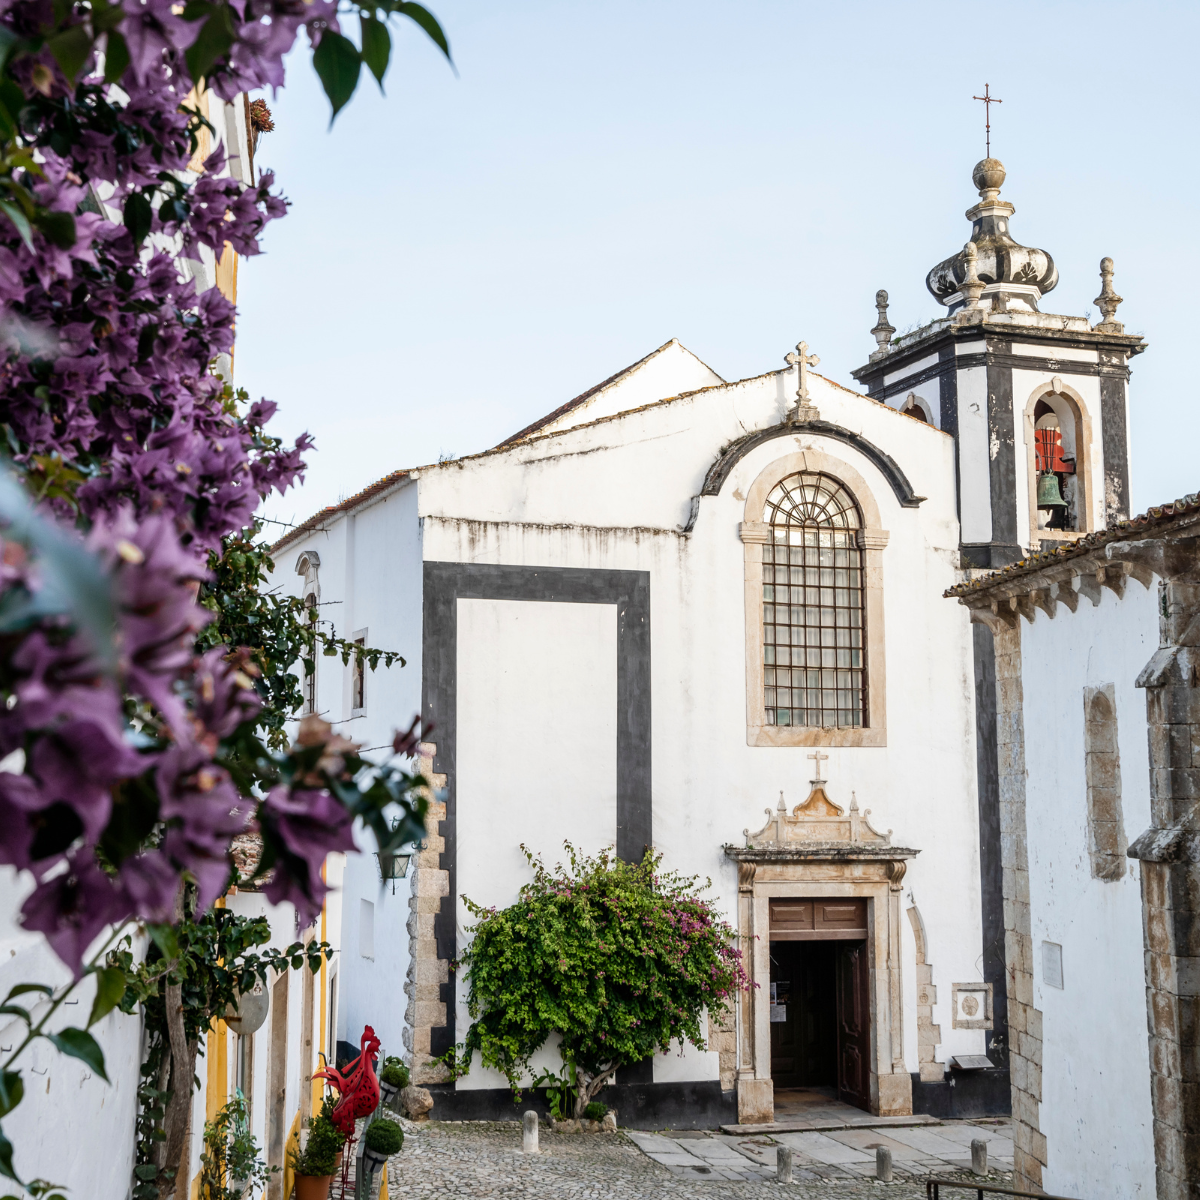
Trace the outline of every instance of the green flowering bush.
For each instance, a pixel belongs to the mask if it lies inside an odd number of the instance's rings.
[[[622,862],[610,851],[586,858],[565,842],[571,865],[550,870],[522,845],[535,876],[511,907],[499,911],[463,899],[479,922],[471,928],[475,937],[457,964],[469,973],[468,1009],[472,1022],[464,1041],[451,1052],[448,1063],[457,1077],[466,1074],[476,1051],[485,1066],[503,1071],[517,1095],[533,1054],[558,1032],[566,1079],[573,1081],[573,1116],[579,1119],[621,1065],[638,1062],[685,1041],[704,1049],[701,1021],[705,1009],[720,1010],[732,1002],[737,989],[750,986],[729,926],[700,894],[709,884],[660,870],[661,856],[649,852],[640,864]]]

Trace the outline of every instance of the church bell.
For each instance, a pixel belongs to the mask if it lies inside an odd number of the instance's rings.
[[[1065,508],[1066,504],[1061,493],[1059,481],[1057,474],[1051,471],[1046,471],[1039,474],[1037,484],[1037,508],[1042,509]]]

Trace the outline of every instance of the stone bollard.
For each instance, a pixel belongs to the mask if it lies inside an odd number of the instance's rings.
[[[777,1167],[776,1178],[779,1183],[793,1183],[793,1149],[786,1146],[779,1146],[777,1153]]]
[[[530,1110],[523,1114],[523,1152],[527,1154],[539,1154],[539,1119],[536,1111]]]
[[[893,1171],[892,1154],[889,1148],[879,1146],[876,1151],[876,1180],[889,1183],[893,1181]]]
[[[988,1154],[986,1141],[981,1139],[974,1139],[971,1143],[971,1165],[973,1174],[986,1175],[988,1171]]]

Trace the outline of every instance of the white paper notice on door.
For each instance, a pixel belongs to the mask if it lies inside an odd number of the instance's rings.
[[[769,1010],[770,1015],[769,1019],[771,1023],[786,1023],[787,1017],[787,1006],[780,1004],[771,1004]]]

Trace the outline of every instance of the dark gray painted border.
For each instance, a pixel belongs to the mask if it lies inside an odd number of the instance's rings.
[[[957,373],[953,368],[955,353],[953,345],[944,345],[939,352],[941,370],[939,381],[939,421],[941,430],[954,438],[955,486],[956,513],[961,523],[961,474],[958,405]]]
[[[991,543],[1003,545],[1017,545],[1020,541],[1017,528],[1015,431],[1014,426],[1012,368],[1001,359],[1010,358],[1011,343],[1006,340],[989,340],[989,349],[995,351],[987,356],[987,391],[990,461],[990,490],[992,525]]]
[[[457,602],[460,598],[612,604],[617,606],[617,827],[614,833],[619,857],[638,862],[652,841],[650,576],[648,572],[433,562],[424,563],[422,691],[422,717],[437,748],[433,770],[446,776],[446,816],[441,828],[445,843],[440,866],[449,873],[449,895],[443,898],[433,925],[440,959],[453,961],[457,953],[455,915],[457,894],[456,861],[457,846],[456,801],[457,711]],[[441,1000],[446,1004],[447,1024],[432,1030],[431,1051],[436,1058],[455,1044],[454,977],[442,987]]]
[[[736,1091],[723,1092],[717,1080],[687,1082],[618,1084],[601,1090],[599,1100],[617,1111],[620,1127],[639,1129],[714,1129],[737,1121]],[[535,1110],[544,1121],[550,1119],[543,1092],[526,1089],[520,1102],[514,1102],[511,1089],[456,1090],[452,1085],[426,1085],[435,1102],[430,1116],[437,1120],[471,1120],[520,1121],[524,1110]]]
[[[939,362],[885,386],[869,391],[871,399],[887,400],[921,383],[961,369],[1000,366],[1016,369],[1038,370],[1066,376],[1095,377],[1115,377],[1124,381],[1130,377],[1130,368],[1120,365],[1058,360],[1033,356],[985,352],[962,355],[948,354]]]
[[[993,987],[993,1029],[986,1032],[986,1051],[998,1066],[1008,1065],[1007,992],[1000,810],[995,653],[993,635],[985,625],[974,622],[972,626],[975,694],[975,708],[983,950],[982,963],[984,981]]]
[[[942,1082],[924,1082],[917,1073],[912,1074],[913,1114],[926,1114],[942,1119],[973,1119],[1011,1115],[1011,1086],[1009,1070],[1005,1067],[987,1069],[980,1071],[951,1071]]]
[[[916,496],[904,472],[891,456],[860,435],[828,422],[818,420],[794,424],[783,424],[749,434],[727,446],[707,473],[701,492],[705,496],[717,496],[736,463],[756,447],[776,438],[805,433],[816,434],[840,441],[856,449],[874,463],[888,481],[901,505],[909,508],[919,506],[927,497]]]
[[[1129,449],[1126,413],[1126,380],[1108,373],[1100,378],[1101,413],[1103,436],[1105,507],[1107,522],[1110,527],[1118,521],[1128,519],[1130,483],[1129,472]]]

